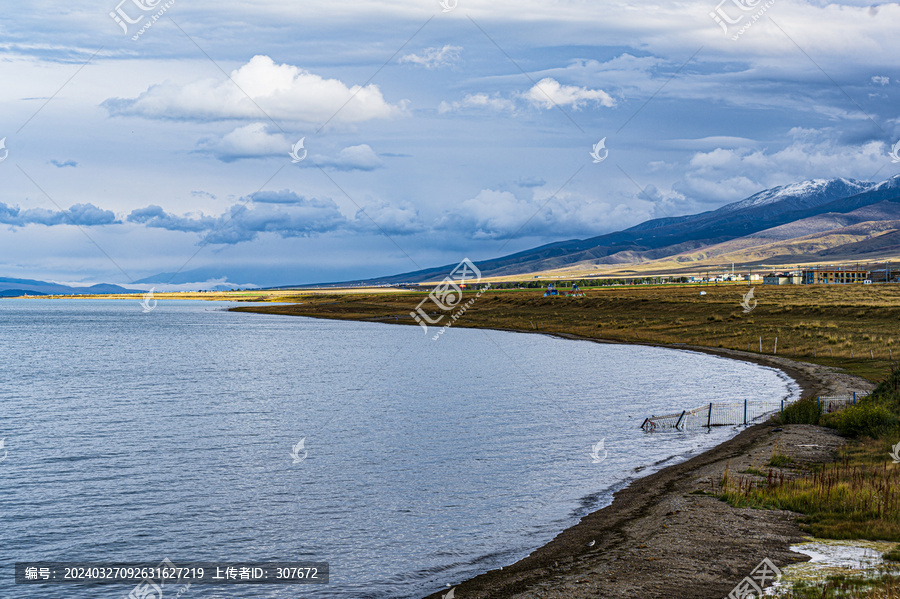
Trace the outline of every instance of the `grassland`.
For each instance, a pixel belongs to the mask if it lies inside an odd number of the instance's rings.
[[[793,511],[803,514],[801,525],[805,531],[819,538],[900,541],[900,466],[896,458],[889,461],[888,456],[896,455],[894,444],[900,436],[900,368],[878,385],[869,397],[836,413],[823,415],[814,401],[806,400],[794,404],[781,415],[783,421],[827,425],[852,440],[840,449],[834,462],[795,466],[791,460],[774,452],[765,472],[748,468],[737,475],[731,475],[727,469],[722,476],[720,498],[737,508],[747,507]],[[900,597],[900,580],[895,566],[881,567],[878,571],[852,576],[830,576],[821,584],[798,583],[783,597],[798,598],[817,597]],[[900,562],[900,545],[882,556],[888,562]]]
[[[740,304],[750,285],[691,286],[662,285],[589,288],[584,298],[542,297],[542,290],[498,290],[485,293],[455,322],[454,327],[483,327],[570,334],[613,341],[693,345],[749,351],[778,355],[841,368],[874,381],[883,378],[900,356],[900,285],[798,286],[754,286],[755,308],[747,314]],[[299,303],[246,310],[326,318],[416,324],[410,314],[428,294],[422,293],[296,293],[272,299]],[[475,297],[475,292],[467,292],[460,305]]]

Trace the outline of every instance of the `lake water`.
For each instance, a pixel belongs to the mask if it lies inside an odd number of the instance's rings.
[[[0,305],[0,438],[5,438],[6,458],[0,461],[0,597],[121,598],[134,586],[13,585],[13,563],[32,560],[63,561],[329,561],[331,581],[327,586],[192,586],[182,598],[295,597],[415,598],[524,557],[586,513],[609,503],[613,492],[635,478],[717,444],[737,431],[729,427],[706,433],[645,434],[638,428],[645,417],[717,401],[788,397],[797,386],[778,371],[702,354],[657,348],[597,344],[534,335],[452,328],[435,342],[418,327],[333,321],[227,312],[223,303],[163,302],[146,315],[137,301],[53,300],[1,300]],[[589,455],[599,440],[605,440],[606,457],[598,463]],[[296,464],[290,452],[302,438],[307,457]]]

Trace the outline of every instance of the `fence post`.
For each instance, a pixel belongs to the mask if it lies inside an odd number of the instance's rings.
[[[683,411],[678,420],[675,427],[677,431],[678,429],[679,431],[681,423],[684,418],[686,411]]]
[[[784,399],[782,399],[781,402],[781,412],[783,415],[784,407]]]
[[[745,398],[744,403],[744,425],[748,424],[747,423],[747,401]]]
[[[710,428],[711,424],[711,419],[712,403],[709,404],[708,420],[707,424],[707,428]]]
[[[853,395],[853,404],[856,405],[857,401],[856,393],[854,390]]]
[[[820,413],[821,411],[821,405],[819,396],[816,397],[817,403],[817,409]]]
[[[773,355],[777,355],[777,342],[778,338],[776,336],[775,340],[774,345]]]

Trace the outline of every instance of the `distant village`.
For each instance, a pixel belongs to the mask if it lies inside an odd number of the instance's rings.
[[[463,285],[460,288],[481,289],[546,289],[548,295],[582,296],[581,289],[600,286],[660,285],[673,284],[688,284],[703,285],[747,282],[768,285],[847,284],[900,283],[900,265],[881,263],[877,265],[830,265],[801,267],[791,270],[773,270],[766,273],[737,273],[733,264],[730,270],[693,276],[645,276],[614,278],[605,277],[600,273],[591,273],[581,278],[558,276],[551,277],[535,275],[529,280],[510,281]],[[381,286],[421,291],[429,290],[433,284],[408,282]],[[570,293],[562,292],[564,287],[574,286]]]
[[[878,266],[836,265],[815,266],[779,272],[775,271],[765,274],[744,274],[732,272],[724,272],[720,274],[686,277],[686,282],[704,284],[734,282],[760,282],[766,285],[844,284],[900,283],[900,267],[887,264]]]
[[[820,266],[777,273],[773,272],[762,277],[763,283],[772,285],[803,284],[864,284],[900,282],[900,267],[894,267],[887,265],[877,268],[867,268],[856,265],[852,266]]]

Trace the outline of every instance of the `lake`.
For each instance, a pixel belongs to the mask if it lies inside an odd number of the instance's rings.
[[[585,514],[609,503],[613,493],[631,480],[709,448],[736,434],[737,428],[723,426],[708,433],[645,433],[638,428],[645,417],[719,401],[793,397],[798,385],[777,370],[689,351],[564,340],[541,335],[452,328],[435,342],[418,327],[226,312],[226,303],[163,301],[149,314],[134,300],[1,300],[0,305],[0,432],[7,456],[0,463],[0,597],[123,598],[134,586],[13,585],[13,564],[18,561],[287,561],[328,561],[331,583],[317,586],[192,586],[182,597],[295,597],[416,598],[524,557]]]

